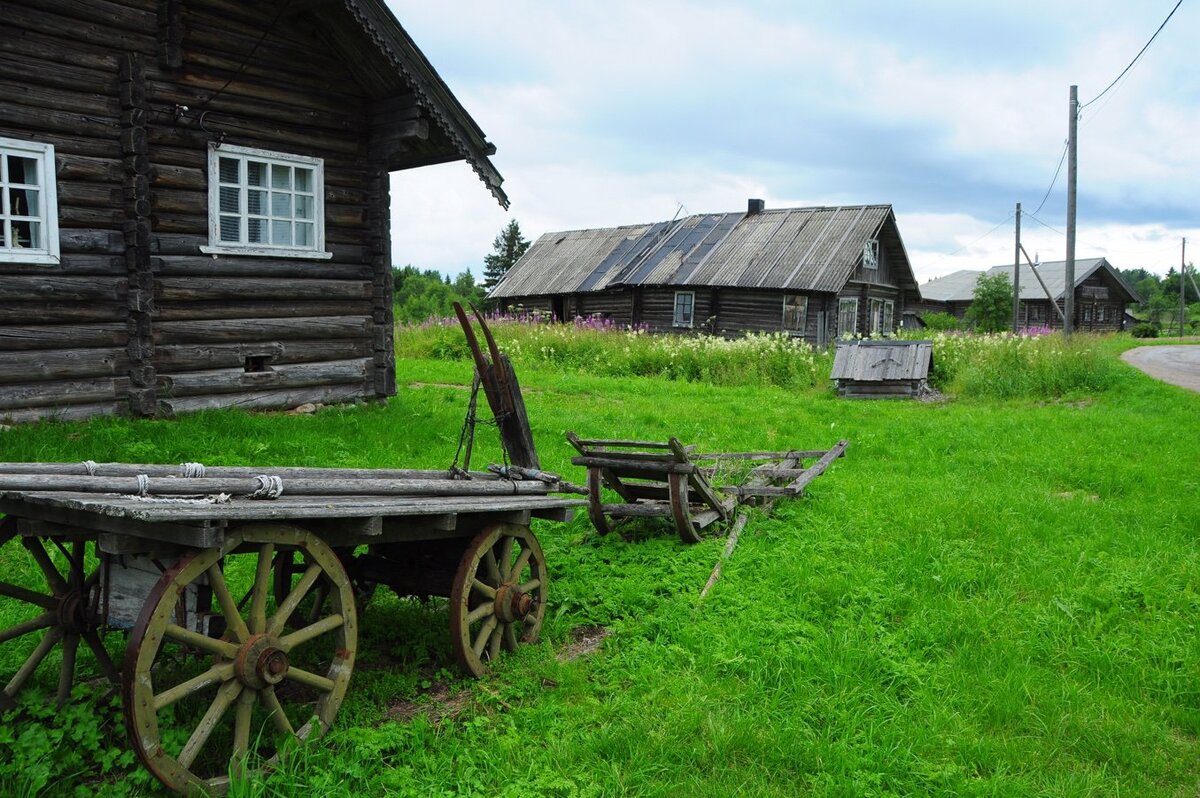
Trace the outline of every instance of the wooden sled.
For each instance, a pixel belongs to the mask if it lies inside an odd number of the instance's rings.
[[[666,442],[592,439],[583,439],[569,431],[565,437],[579,453],[571,462],[588,469],[589,515],[598,532],[605,535],[612,528],[611,519],[670,517],[683,543],[699,543],[702,530],[717,521],[728,521],[738,503],[772,504],[778,499],[802,495],[807,485],[826,470],[833,460],[842,456],[849,442],[842,440],[829,450],[810,451],[699,453],[672,436]],[[748,471],[744,479],[734,484],[712,484],[712,480],[721,470],[720,465],[732,461],[763,461]],[[612,490],[623,500],[618,503],[603,503],[604,488]],[[803,461],[816,459],[806,468]]]

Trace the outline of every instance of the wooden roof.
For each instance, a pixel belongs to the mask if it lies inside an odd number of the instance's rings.
[[[843,287],[861,261],[864,242],[872,238],[887,239],[883,243],[899,274],[912,275],[890,205],[854,206],[791,208],[748,213],[698,214],[671,221],[639,225],[547,233],[538,239],[491,293],[494,298],[584,292],[634,285],[713,286],[835,292]]]
[[[398,101],[417,104],[433,123],[428,140],[411,140],[411,152],[404,162],[389,164],[390,169],[406,168],[456,160],[465,160],[501,204],[507,208],[509,201],[501,187],[503,179],[488,157],[497,151],[383,1],[375,0],[324,0],[307,5],[298,4],[298,9],[309,15],[319,33],[345,56],[347,64],[374,99],[385,103]]]
[[[1012,281],[1014,268],[1011,263],[992,267],[984,271],[960,270],[922,284],[920,290],[923,299],[950,302],[973,302],[975,287],[979,277],[985,273],[989,275],[1005,274]],[[1075,263],[1075,283],[1077,287],[1098,271],[1104,270],[1117,286],[1129,295],[1127,301],[1142,302],[1141,296],[1121,278],[1118,271],[1103,257],[1078,259]],[[1048,261],[1038,265],[1037,271],[1052,296],[1057,300],[1064,295],[1066,283],[1066,261]],[[1027,264],[1023,263],[1020,269],[1020,298],[1025,301],[1046,300],[1046,293]]]
[[[838,342],[830,379],[862,382],[881,382],[919,380],[927,379],[933,360],[931,341],[855,340]]]

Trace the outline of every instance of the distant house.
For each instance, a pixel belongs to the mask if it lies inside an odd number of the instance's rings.
[[[545,312],[559,319],[599,315],[621,325],[644,325],[654,331],[702,331],[730,335],[746,331],[782,331],[822,345],[842,334],[892,333],[919,291],[890,205],[791,208],[768,211],[761,200],[751,200],[745,213],[700,214],[654,224],[548,233],[540,237],[489,294],[503,307]]]
[[[389,172],[465,159],[502,204],[501,178],[488,159],[495,150],[382,0],[230,2],[226,0],[111,2],[57,0],[1,4],[4,29],[0,42],[0,340],[0,421],[116,414],[151,416],[222,406],[272,407],[386,396],[395,392],[392,326]]]
[[[1074,328],[1083,331],[1109,331],[1122,329],[1126,309],[1129,304],[1141,302],[1142,298],[1121,277],[1115,268],[1104,258],[1076,259],[1074,294]],[[1052,305],[1064,308],[1066,279],[1065,260],[1039,264],[1036,276],[1027,264],[1022,264],[1019,274],[1020,286],[1019,320],[1021,325],[1027,327],[1041,326],[1062,328],[1062,319]],[[923,310],[942,310],[962,318],[972,301],[976,283],[981,275],[1005,274],[1012,281],[1014,266],[1010,264],[993,267],[985,271],[960,270],[920,285]],[[1045,284],[1044,290],[1037,274]]]

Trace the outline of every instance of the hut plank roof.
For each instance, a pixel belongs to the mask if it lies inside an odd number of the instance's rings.
[[[834,293],[840,291],[861,261],[864,241],[880,237],[880,231],[890,225],[894,233],[896,253],[907,263],[891,205],[791,208],[747,213],[697,214],[668,222],[548,233],[540,237],[491,293],[495,298],[586,292],[626,286],[720,286]]]

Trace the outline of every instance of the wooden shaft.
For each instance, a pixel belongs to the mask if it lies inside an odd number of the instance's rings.
[[[535,481],[520,482],[437,479],[335,479],[297,478],[283,480],[283,494],[294,496],[404,496],[543,495],[549,492],[549,486]],[[142,481],[134,477],[83,476],[32,474],[0,475],[0,491],[62,491],[94,493],[140,494]],[[145,486],[147,495],[169,496],[224,493],[241,496],[256,493],[262,486],[257,478],[201,478],[147,477]]]

